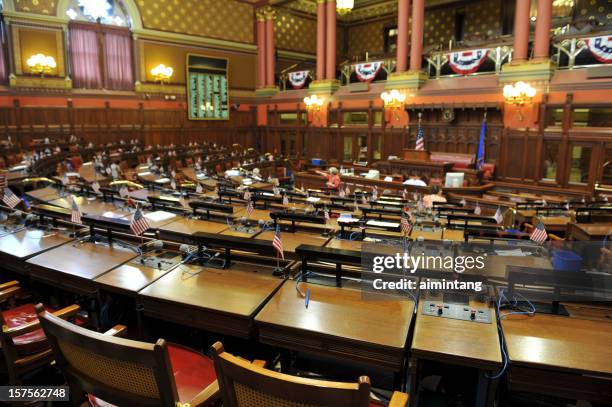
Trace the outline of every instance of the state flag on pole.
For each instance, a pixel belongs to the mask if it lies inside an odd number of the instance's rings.
[[[494,216],[494,218],[498,224],[501,224],[503,221],[503,216],[500,207],[498,207]]]
[[[148,228],[149,230],[150,225],[147,218],[143,214],[140,208],[138,208],[134,214],[130,223],[130,228],[133,233],[138,236],[142,235]]]
[[[5,204],[12,209],[16,207],[21,201],[20,198],[13,193],[10,188],[5,188],[4,191],[3,199],[2,199]]]
[[[82,224],[80,208],[78,206],[73,196],[71,208],[71,222],[74,223],[78,224]]]
[[[273,248],[274,248],[276,252],[278,257],[282,258],[284,261],[284,253],[280,230],[280,225],[277,225],[277,226],[274,237],[272,242]]]
[[[548,236],[543,223],[539,222],[535,229],[533,231],[530,236],[530,240],[531,240],[539,244],[541,244],[546,241],[546,240]]]

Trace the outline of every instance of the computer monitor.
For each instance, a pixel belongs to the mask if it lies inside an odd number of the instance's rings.
[[[448,172],[450,173],[446,173],[445,183],[445,187],[448,188],[458,188],[463,186],[464,178],[464,173],[452,173]]]

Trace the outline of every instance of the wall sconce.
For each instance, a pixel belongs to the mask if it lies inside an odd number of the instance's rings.
[[[40,74],[43,78],[45,74],[50,73],[57,66],[56,62],[54,58],[50,56],[46,56],[41,53],[31,56],[26,62],[28,66],[33,74]]]
[[[173,68],[168,66],[168,67],[163,64],[159,64],[151,70],[151,73],[154,77],[154,81],[159,81],[163,86],[164,81],[167,82],[169,81],[173,74]]]
[[[318,114],[317,114],[321,109],[324,103],[324,98],[320,97],[316,95],[311,95],[313,96],[303,98],[303,100],[306,106],[307,110],[309,114],[313,114],[316,122],[320,122],[320,118]]]
[[[395,89],[394,89],[389,92],[384,92],[381,94],[381,98],[383,101],[385,110],[389,110],[393,112],[395,120],[399,120],[399,112],[403,110],[405,105],[406,95],[402,93]]]
[[[527,83],[520,81],[513,84],[515,85],[509,84],[505,85],[503,89],[503,95],[505,99],[506,103],[516,105],[520,122],[524,119],[521,109],[524,104],[531,103],[536,94],[536,89]]]

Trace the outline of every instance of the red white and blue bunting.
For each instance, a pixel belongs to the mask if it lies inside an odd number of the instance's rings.
[[[586,39],[585,38],[585,42],[589,50],[597,60],[603,63],[612,63],[612,36],[606,35],[602,36],[594,37]]]
[[[294,89],[300,89],[304,87],[308,78],[309,73],[308,69],[304,71],[300,71],[292,72],[288,74],[288,78],[291,85]]]
[[[473,50],[455,52],[448,54],[450,67],[455,73],[465,75],[476,72],[486,59],[489,51],[488,49],[477,49]]]
[[[374,80],[382,68],[385,61],[376,61],[372,62],[369,62],[352,65],[355,72],[358,80],[362,82],[370,82]]]

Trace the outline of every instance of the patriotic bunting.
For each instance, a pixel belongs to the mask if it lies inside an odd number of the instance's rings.
[[[358,80],[362,82],[370,82],[374,80],[384,65],[384,61],[376,61],[372,62],[368,62],[353,65],[353,69],[356,74]]]
[[[454,73],[465,75],[476,72],[486,59],[488,53],[488,49],[474,49],[476,50],[454,52],[448,54],[449,64]]]

